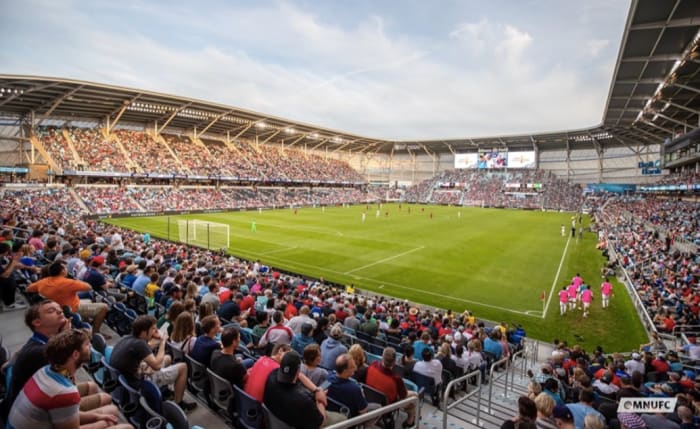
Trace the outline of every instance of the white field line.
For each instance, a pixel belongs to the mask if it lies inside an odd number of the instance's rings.
[[[564,249],[560,261],[557,272],[554,279],[544,310],[541,316],[543,320],[545,319],[550,303],[553,297],[558,283],[561,270],[563,263],[565,259],[569,243],[570,243],[570,234],[569,236]]]
[[[298,248],[298,246],[286,246],[283,248],[268,251],[266,252],[258,253],[258,255],[262,256],[266,256],[271,254],[293,250]]]
[[[380,285],[386,285],[401,289],[414,291],[426,295],[430,295],[442,298],[446,298],[444,293],[438,293],[390,282],[378,280],[367,277],[352,275],[354,279],[362,280]],[[471,300],[450,296],[449,299],[466,303],[473,304],[498,310],[527,316],[532,317],[539,317],[540,310],[537,311],[533,310],[522,311],[493,305]],[[340,275],[345,275],[345,273],[327,268],[278,257],[279,256],[272,256],[266,259],[272,259],[288,263],[292,265],[301,266]],[[538,313],[535,315],[531,314],[533,313]]]
[[[342,273],[346,275],[358,271],[362,270],[366,268],[386,262],[403,256],[414,252],[420,250],[424,249],[425,246],[420,246],[413,249],[388,257],[360,267],[351,270],[344,273]]]

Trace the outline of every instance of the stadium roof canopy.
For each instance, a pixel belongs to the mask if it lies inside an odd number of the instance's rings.
[[[697,127],[700,121],[700,0],[632,0],[630,9],[601,124],[590,128],[557,132],[445,140],[394,141],[372,138],[285,119],[226,105],[147,91],[68,79],[0,74],[0,117],[17,119],[20,123],[40,125],[50,119],[80,122],[95,121],[111,128],[125,124],[155,126],[168,132],[189,131],[201,135],[210,134],[292,145],[304,145],[311,148],[357,152],[463,153],[482,148],[502,148],[530,150],[536,147],[540,150],[592,148],[657,144],[675,135],[684,133]]]

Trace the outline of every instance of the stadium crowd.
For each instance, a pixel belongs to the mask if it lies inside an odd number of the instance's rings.
[[[408,202],[494,207],[533,209],[549,209],[571,211],[579,211],[584,201],[580,187],[570,185],[549,172],[538,170],[526,170],[510,169],[506,171],[490,170],[455,169],[444,171],[433,177],[420,182],[406,190],[404,200]]]
[[[147,132],[124,129],[115,130],[108,138],[103,137],[102,130],[85,128],[72,128],[40,127],[37,133],[38,140],[51,158],[62,169],[111,173],[128,172],[155,175],[181,176],[228,177],[259,181],[304,183],[333,182],[362,183],[362,177],[345,162],[324,157],[295,148],[270,145],[259,145],[244,141],[228,143],[204,139],[196,143],[186,136],[164,135],[155,137]]]
[[[700,280],[700,261],[697,256],[700,243],[700,227],[697,203],[673,199],[628,197],[612,199],[605,206],[605,211],[598,211],[600,247],[607,251],[607,246],[612,245],[619,258],[612,263],[618,264],[626,269],[649,315],[660,332],[674,333],[678,330],[697,331],[700,326],[700,293],[698,287]]]

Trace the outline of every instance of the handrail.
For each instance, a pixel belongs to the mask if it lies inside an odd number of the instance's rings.
[[[415,421],[417,424],[420,420],[420,408],[419,397],[411,395],[401,400],[374,410],[343,421],[327,427],[327,429],[343,429],[352,427],[362,423],[374,420],[389,412],[396,410],[405,408],[408,404],[414,404],[416,410]]]
[[[526,373],[526,368],[525,370],[527,360],[525,356],[525,350],[523,349],[512,355],[510,359],[513,364],[508,366],[507,372],[511,372],[511,382],[510,384],[511,392],[515,392],[514,385],[515,385],[514,380],[516,367],[520,365],[521,371],[521,376]],[[515,359],[520,357],[520,361],[516,363]]]
[[[447,386],[444,393],[441,409],[443,413],[443,429],[447,429],[447,423],[448,411],[453,408],[464,402],[473,396],[477,394],[476,417],[476,422],[472,422],[478,426],[480,425],[481,397],[482,377],[481,370],[478,369],[471,372],[451,381]],[[448,404],[447,400],[450,395],[454,385],[463,381],[468,385],[468,379],[474,376],[477,376],[477,381],[476,388],[471,392],[467,393],[467,395],[455,400]]]
[[[508,376],[507,378],[508,370],[508,366],[509,358],[505,357],[493,363],[492,364],[489,372],[489,376],[488,383],[489,381],[488,402],[488,412],[491,413],[492,403],[492,390],[495,380],[493,375],[496,367],[500,366],[502,364],[506,364],[506,369],[505,374],[498,375],[498,378],[506,376],[505,381],[504,392],[507,397],[508,381]]]

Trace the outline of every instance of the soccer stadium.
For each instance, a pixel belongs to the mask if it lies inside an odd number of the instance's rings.
[[[510,85],[531,72],[522,53],[536,36],[503,24],[509,45],[494,44],[498,69],[482,83],[497,109],[475,101],[484,111],[462,121],[477,134],[454,138],[449,119],[463,114],[429,112],[432,100],[422,105],[388,83],[361,79],[403,67],[420,69],[434,52],[411,52],[399,42],[387,43],[399,57],[327,78],[312,73],[300,73],[318,93],[299,91],[306,102],[284,110],[292,96],[269,80],[279,99],[245,98],[259,80],[296,73],[297,64],[249,73],[250,82],[223,80],[207,67],[235,68],[214,45],[193,49],[187,60],[136,37],[143,46],[116,43],[105,32],[90,33],[89,16],[135,10],[138,18],[118,30],[125,39],[137,33],[146,16],[176,19],[167,6],[127,5],[122,9],[97,3],[84,11],[43,4],[55,18],[38,17],[37,38],[68,24],[80,36],[73,49],[90,46],[134,51],[134,61],[193,67],[202,78],[178,92],[176,78],[144,67],[135,78],[113,61],[91,65],[114,70],[69,76],[33,73],[32,61],[7,61],[0,68],[0,326],[0,423],[10,428],[345,428],[700,428],[700,218],[700,3],[693,0],[634,0],[601,6],[596,2],[576,6],[582,23],[608,7],[619,12],[616,31],[567,48],[568,59],[558,59],[524,99]],[[451,44],[472,40],[473,55],[483,55],[498,24],[485,17],[449,32]],[[279,4],[287,22],[309,25],[330,52],[348,47],[342,35],[301,14],[298,3]],[[562,62],[573,61],[581,76],[601,74],[608,86],[590,89],[605,98],[602,112],[584,86],[555,77]],[[329,100],[340,86],[373,82],[377,105],[358,99]],[[432,91],[466,104],[464,89],[429,66]],[[552,130],[592,111],[598,125],[536,132],[511,127],[509,120]],[[266,8],[235,16],[239,4],[222,8],[243,35]],[[169,35],[187,49],[212,34],[213,23],[200,33]],[[574,95],[568,106],[543,111],[536,99],[551,100],[569,91]],[[384,37],[395,22],[373,15],[370,20]],[[31,5],[15,5],[0,36],[14,31],[10,21]],[[55,64],[71,62],[65,50],[47,58]],[[375,55],[361,32],[349,38]],[[382,121],[402,115],[404,129]],[[240,93],[240,104],[227,97],[230,86]],[[193,65],[213,56],[221,64]],[[333,7],[319,4],[317,19]],[[615,57],[595,59],[607,48]],[[511,92],[502,103],[499,85]],[[146,46],[154,59],[138,55]],[[428,30],[415,29],[416,41]]]

